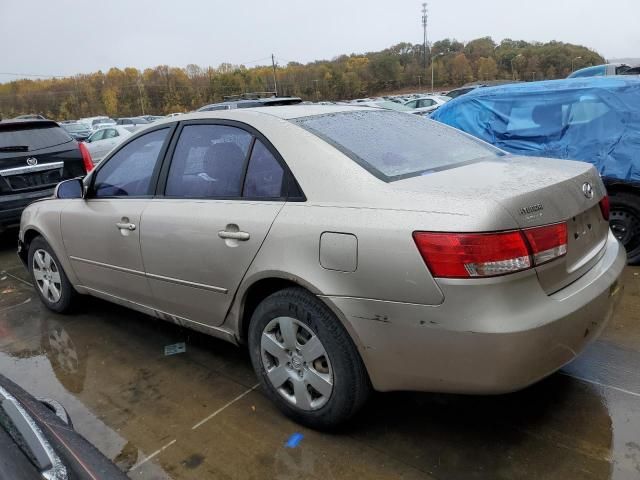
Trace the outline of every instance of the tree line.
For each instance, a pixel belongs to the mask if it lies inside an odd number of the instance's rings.
[[[381,51],[340,56],[333,59],[306,63],[291,62],[277,66],[275,79],[279,96],[299,96],[306,100],[345,100],[382,94],[406,89],[425,92],[430,90],[432,74],[435,88],[444,89],[456,87],[469,82],[508,79],[525,81],[564,78],[575,68],[604,63],[603,57],[587,47],[554,41],[543,43],[506,39],[497,44],[489,36],[463,43],[451,38],[437,41],[426,52],[421,44],[401,43]],[[221,102],[227,96],[249,92],[274,92],[274,73],[270,65],[250,67],[225,63],[214,68],[189,65],[183,69],[164,65],[146,69],[125,68],[61,78],[23,79],[0,84],[0,115],[6,118],[27,113],[39,113],[58,120],[103,114],[115,117],[191,111],[207,103]]]

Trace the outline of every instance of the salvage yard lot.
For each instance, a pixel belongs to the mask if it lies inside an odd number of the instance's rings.
[[[0,371],[32,393],[60,400],[67,408],[78,431],[135,479],[260,478],[293,479],[369,478],[442,479],[473,478],[628,479],[640,477],[640,268],[627,268],[623,276],[624,294],[615,317],[602,335],[581,357],[558,373],[524,391],[504,396],[484,397],[407,393],[377,394],[355,421],[339,433],[326,434],[304,429],[282,416],[260,391],[246,351],[212,338],[88,297],[76,314],[65,316],[53,314],[40,303],[15,252],[15,231],[8,231],[0,239]],[[185,341],[187,352],[165,357],[165,346]],[[303,435],[295,447],[285,445],[295,432]]]

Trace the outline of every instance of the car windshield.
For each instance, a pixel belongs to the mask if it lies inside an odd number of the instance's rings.
[[[108,119],[95,119],[97,120],[93,120],[92,125],[107,124],[115,124],[115,121]]]
[[[382,101],[378,102],[371,102],[370,106],[374,106],[390,110],[405,112],[408,111],[412,111],[413,109],[404,105],[395,102],[389,101]]]
[[[329,143],[376,176],[385,181],[392,181],[429,173],[491,156],[504,156],[504,152],[453,129],[418,116],[386,111],[359,111],[354,111],[299,118],[292,121]]]

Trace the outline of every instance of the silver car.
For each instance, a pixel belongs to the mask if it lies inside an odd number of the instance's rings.
[[[508,392],[526,387],[564,366],[601,332],[611,313],[618,293],[617,280],[625,264],[625,252],[609,230],[607,196],[596,170],[585,163],[513,156],[448,127],[417,116],[367,107],[305,105],[195,113],[161,121],[127,139],[84,179],[59,183],[55,198],[36,202],[23,212],[18,250],[46,307],[60,313],[71,308],[78,294],[91,295],[248,347],[253,366],[266,394],[291,418],[315,428],[330,428],[353,416],[371,391],[411,390],[484,394]]]

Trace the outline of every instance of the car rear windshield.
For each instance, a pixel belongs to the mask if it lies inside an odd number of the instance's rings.
[[[343,112],[299,118],[292,121],[337,148],[353,160],[379,178],[387,182],[429,173],[476,161],[489,156],[504,156],[504,152],[444,125],[418,116],[398,112],[373,110],[363,111]]]
[[[13,124],[4,126],[0,124],[0,149],[5,149],[13,147],[27,147],[26,151],[33,151],[51,147],[66,143],[72,141],[72,139],[65,130],[53,123],[46,122],[42,124],[35,123]]]

